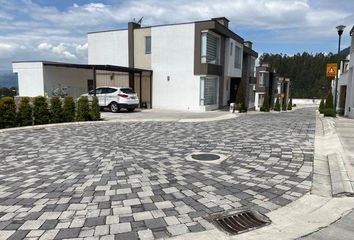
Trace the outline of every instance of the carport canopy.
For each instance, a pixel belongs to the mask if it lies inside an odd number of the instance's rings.
[[[139,74],[140,85],[139,83],[140,90],[139,92],[141,95],[141,88],[142,74],[145,73],[149,74],[150,78],[150,103],[151,105],[152,87],[151,89],[152,83],[152,75],[153,71],[151,70],[136,68],[127,67],[112,65],[108,65],[86,64],[80,64],[66,63],[58,62],[44,61],[43,64],[45,66],[64,67],[71,68],[90,69],[92,70],[93,82],[93,92],[95,97],[96,95],[97,82],[96,75],[96,71],[99,70],[112,71],[128,73],[129,75],[129,87],[133,88],[134,90],[134,75]]]

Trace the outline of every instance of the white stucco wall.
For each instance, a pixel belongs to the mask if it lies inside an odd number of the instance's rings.
[[[19,96],[26,96],[33,97],[44,94],[43,73],[43,66],[42,62],[14,62],[12,65],[13,69],[13,73],[14,72],[18,73],[18,78]]]
[[[121,66],[128,67],[128,30],[119,30],[113,31],[91,33],[88,34],[88,63],[91,64],[116,65]]]
[[[48,66],[44,66],[43,70],[44,80],[44,91],[47,92],[49,97],[53,95],[52,93],[54,89],[66,87],[67,94],[76,98],[83,94],[88,92],[87,85],[87,79],[93,79],[93,74],[91,69],[85,69],[62,67]]]
[[[227,38],[225,42],[225,76],[232,77],[241,77],[242,75],[242,65],[243,45],[230,38]],[[235,62],[235,46],[237,46],[241,48],[241,64],[240,68],[235,68],[234,64]],[[231,50],[231,41],[233,44],[232,43],[233,46]],[[230,51],[232,51],[232,53],[230,56]]]
[[[153,27],[151,29],[152,43],[151,62],[153,73],[153,87],[152,104],[153,108],[158,108],[188,110],[202,110],[205,108],[199,106],[200,82],[200,76],[194,76],[194,32],[195,30],[194,23],[180,25]],[[170,80],[167,79],[169,75]]]

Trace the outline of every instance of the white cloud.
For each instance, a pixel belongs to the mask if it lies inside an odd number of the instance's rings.
[[[312,0],[225,0],[221,1],[209,0],[123,0],[118,2],[110,1],[111,5],[106,4],[99,1],[86,4],[72,3],[62,10],[52,6],[43,6],[35,3],[30,0],[0,0],[1,9],[0,14],[0,55],[5,56],[14,56],[18,59],[21,55],[26,56],[32,55],[34,59],[41,58],[50,60],[79,62],[83,63],[87,61],[87,44],[86,33],[93,31],[127,27],[127,22],[144,17],[143,22],[144,26],[159,24],[183,22],[208,19],[222,16],[229,17],[231,29],[246,39],[253,41],[256,47],[259,43],[267,44],[300,43],[304,44],[331,41],[336,37],[335,26],[339,24],[350,26],[354,23],[354,15],[352,11],[354,5],[354,1],[344,1],[340,4],[333,5],[333,1],[327,0],[316,1]]]

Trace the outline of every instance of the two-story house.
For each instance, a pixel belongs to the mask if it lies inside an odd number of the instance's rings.
[[[88,34],[88,58],[89,64],[106,64],[123,66],[133,68],[149,69],[153,71],[152,96],[152,105],[156,108],[164,108],[198,110],[211,110],[220,108],[234,101],[241,81],[245,81],[244,88],[245,93],[248,102],[249,83],[250,77],[253,72],[254,64],[258,55],[252,49],[252,43],[244,41],[241,37],[228,28],[229,20],[223,17],[204,21],[143,27],[135,23],[128,23],[128,29],[94,32]],[[130,86],[134,88],[134,81],[130,80]]]
[[[235,101],[237,94],[243,94],[246,107],[254,108],[253,88],[250,84],[254,84],[254,69],[255,61],[258,55],[252,48],[252,43],[247,41],[229,29],[229,20],[224,17],[203,21],[143,27],[139,24],[130,22],[126,29],[111,30],[88,33],[88,65],[82,65],[47,62],[13,62],[14,72],[18,72],[20,95],[53,95],[56,89],[64,86],[70,94],[77,96],[91,89],[95,86],[104,86],[108,85],[130,87],[137,91],[140,98],[148,107],[158,108],[201,111],[211,110],[221,108]]]

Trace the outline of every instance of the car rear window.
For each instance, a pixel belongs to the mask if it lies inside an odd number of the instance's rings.
[[[134,94],[135,92],[130,88],[121,88],[120,91],[126,94]]]

